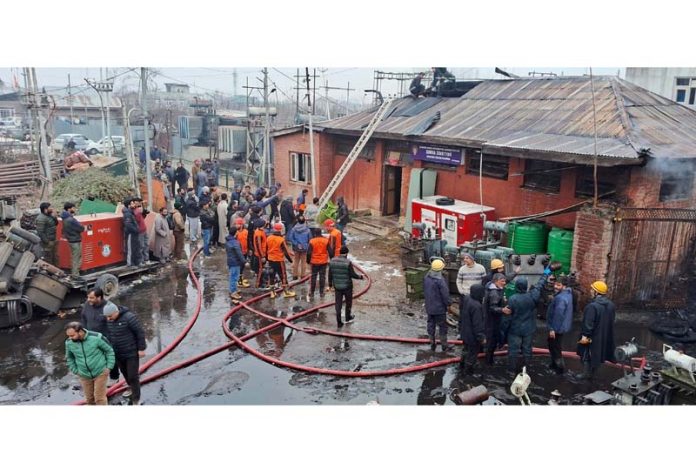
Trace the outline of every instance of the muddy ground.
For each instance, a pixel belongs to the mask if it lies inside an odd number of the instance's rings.
[[[362,405],[372,401],[394,405],[434,404],[453,405],[450,394],[471,385],[485,384],[495,397],[508,404],[518,403],[508,392],[510,382],[503,357],[492,367],[482,369],[482,375],[460,376],[456,364],[428,371],[388,377],[368,378],[340,378],[302,373],[270,365],[236,348],[232,348],[142,387],[142,400],[145,405],[270,404],[347,404]],[[0,404],[69,404],[82,398],[78,379],[67,370],[64,358],[64,323],[80,318],[77,312],[63,318],[53,317],[36,320],[20,328],[0,331]],[[346,332],[426,338],[423,302],[409,302],[406,297],[397,239],[383,240],[348,228],[351,255],[373,278],[374,284],[368,293],[354,302],[355,323],[343,327]],[[437,360],[460,353],[460,347],[449,353],[431,352],[428,346],[354,340],[322,335],[309,335],[281,327],[250,340],[251,345],[284,360],[320,367],[350,370],[395,368]],[[146,331],[148,345],[146,359],[160,351],[177,336],[187,322],[195,305],[196,293],[184,264],[170,264],[155,274],[124,286],[114,301],[128,307],[137,313]],[[195,326],[178,348],[150,370],[154,372],[227,342],[221,328],[222,317],[232,307],[227,295],[227,274],[224,249],[218,249],[211,258],[195,260],[203,291],[203,309]],[[567,360],[571,372],[559,377],[548,370],[546,357],[536,357],[528,370],[533,381],[528,394],[535,403],[546,403],[551,391],[558,388],[567,403],[581,403],[583,395],[598,389],[608,390],[611,382],[621,376],[620,370],[604,366],[592,383],[577,383],[572,374],[580,371],[578,361]],[[616,327],[618,344],[635,337],[639,344],[648,348],[651,361],[659,363],[662,341],[646,327],[652,315],[643,313],[620,314]],[[308,285],[297,286],[297,297],[268,299],[256,304],[259,309],[280,316],[309,307],[304,298]],[[321,328],[336,329],[334,308],[327,308],[301,319],[300,323]],[[243,312],[231,323],[238,336],[269,324],[249,312]],[[535,338],[535,346],[547,348],[541,324]],[[121,398],[114,398],[111,404],[122,404]],[[253,291],[246,289],[243,294],[250,297]],[[450,338],[455,338],[455,331],[450,329]],[[577,314],[574,329],[579,330]],[[571,339],[564,347],[571,350]],[[576,337],[575,331],[567,337]]]

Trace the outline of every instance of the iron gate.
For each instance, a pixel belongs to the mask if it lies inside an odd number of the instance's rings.
[[[608,277],[612,300],[620,307],[631,307],[645,309],[668,308],[681,308],[686,306],[688,277],[692,272],[696,245],[696,210],[682,209],[656,209],[620,208],[616,214]]]

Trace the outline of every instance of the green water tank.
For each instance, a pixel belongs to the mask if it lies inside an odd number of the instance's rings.
[[[574,234],[573,231],[556,228],[553,228],[548,236],[548,252],[551,256],[551,260],[560,262],[563,266],[562,272],[567,274],[570,270],[571,259]]]
[[[511,296],[516,293],[516,286],[514,280],[513,281],[506,284],[503,291],[505,299],[512,297]]]
[[[538,222],[531,222],[529,223],[511,224],[508,233],[508,246],[510,243],[516,254],[533,254],[546,253],[546,249],[548,233],[548,228],[546,224]]]

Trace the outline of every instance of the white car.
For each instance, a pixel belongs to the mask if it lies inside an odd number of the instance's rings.
[[[55,139],[52,144],[53,150],[60,152],[63,150],[65,145],[71,140],[75,143],[75,150],[85,151],[88,147],[95,144],[95,143],[87,137],[81,134],[59,134]]]
[[[84,150],[86,154],[93,155],[99,153],[103,153],[108,148],[110,140],[113,144],[113,153],[123,153],[125,149],[125,136],[111,136],[109,141],[109,137],[104,137],[97,142],[92,142]]]

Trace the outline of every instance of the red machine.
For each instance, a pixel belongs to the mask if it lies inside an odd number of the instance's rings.
[[[81,273],[89,272],[101,268],[126,263],[124,250],[123,229],[123,219],[121,214],[103,213],[90,215],[79,215],[75,217],[86,229],[82,234],[82,264],[80,269]],[[69,244],[62,236],[62,219],[57,225],[58,253],[58,267],[69,270],[71,266],[71,254]]]
[[[475,238],[482,239],[484,221],[496,220],[494,208],[468,202],[446,198],[442,196],[436,195],[412,200],[412,222],[424,224],[423,239],[445,239],[448,246],[458,246]],[[420,236],[418,232],[414,227],[413,236]],[[484,217],[480,216],[483,210]],[[437,204],[439,199],[441,203]]]

